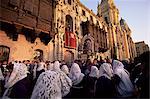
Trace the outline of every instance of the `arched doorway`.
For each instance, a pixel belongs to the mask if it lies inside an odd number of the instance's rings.
[[[69,50],[65,51],[64,55],[64,59],[67,64],[70,65],[71,65],[72,61],[73,63],[74,57],[74,53],[71,51],[67,51]]]
[[[0,62],[7,61],[7,63],[9,59],[10,49],[9,47],[2,45],[0,45]]]
[[[39,49],[36,49],[34,55],[35,55],[34,58],[36,60],[43,60],[43,51]]]

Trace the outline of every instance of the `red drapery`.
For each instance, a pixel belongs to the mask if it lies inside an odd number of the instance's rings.
[[[76,48],[76,37],[74,33],[70,32],[66,32],[65,35],[65,47],[74,48]]]

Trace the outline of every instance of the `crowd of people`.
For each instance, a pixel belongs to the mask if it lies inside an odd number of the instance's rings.
[[[149,98],[149,58],[150,52],[146,52],[137,59],[134,63],[130,64],[129,62],[111,59],[100,60],[94,59],[93,62],[88,58],[85,63],[80,60],[76,60],[70,65],[72,66],[67,65],[64,61],[56,61],[52,62],[48,61],[45,62],[41,60],[32,61],[28,60],[22,61],[13,61],[9,63],[5,61],[0,63],[0,96],[3,98],[22,98],[41,99],[45,99],[80,98]]]

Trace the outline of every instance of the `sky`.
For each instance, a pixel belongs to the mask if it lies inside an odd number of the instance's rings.
[[[150,38],[149,40],[150,36],[150,0],[114,0],[116,6],[119,10],[120,16],[119,14],[120,19],[121,17],[125,20],[132,32],[131,36],[134,42],[142,41],[146,41],[144,42],[149,45],[150,48]],[[98,2],[102,1],[100,0],[80,0],[84,5],[90,9],[92,9],[94,13],[97,13],[97,8]]]

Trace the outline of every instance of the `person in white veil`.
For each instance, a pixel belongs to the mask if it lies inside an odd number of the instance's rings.
[[[92,66],[91,69],[91,71],[89,75],[90,77],[94,77],[98,78],[99,76],[99,71],[97,67],[96,66]]]
[[[59,65],[60,67],[60,63],[57,61],[55,61],[53,69],[53,72],[52,70],[48,70],[42,73],[37,80],[37,81],[35,85],[34,89],[32,93],[31,99],[46,99],[44,98],[49,99],[60,99],[65,96],[70,92],[70,88],[72,85],[72,83],[69,77],[67,77],[67,75],[61,71]]]
[[[18,98],[25,98],[29,97],[29,93],[30,83],[27,77],[28,69],[27,71],[27,66],[23,63],[14,63],[13,70],[11,74],[9,79],[8,80],[8,81],[5,85],[4,87],[7,88],[3,96],[3,97]]]
[[[69,76],[72,81],[73,85],[71,89],[70,94],[69,93],[68,98],[83,98],[84,96],[84,90],[85,80],[85,76],[82,72],[81,74],[81,70],[78,64],[77,63],[73,63],[71,67]]]
[[[60,99],[62,98],[61,89],[61,83],[59,77],[59,76],[56,72],[52,71],[48,71],[50,70],[46,71],[41,74],[40,75],[38,78],[33,90],[31,97],[31,99]]]
[[[51,70],[52,72],[54,64],[53,63],[49,63],[47,67],[47,70]]]
[[[112,82],[111,77],[112,79],[113,73],[112,66],[108,63],[104,63],[100,66],[99,71],[99,77],[97,81],[96,88],[96,98],[112,98],[114,93],[114,89],[115,89]]]
[[[53,71],[60,72],[61,71],[60,66],[60,65],[59,61],[55,61],[53,67]]]
[[[112,76],[113,78],[113,72],[111,64],[107,63],[103,63],[99,69],[99,77],[105,76],[106,77],[109,79],[111,79]]]
[[[117,60],[113,60],[113,64],[112,62],[113,66],[113,71],[115,76],[113,77],[118,80],[115,82],[117,82],[116,86],[117,86],[118,97],[132,97],[133,96],[134,88],[134,87],[129,77],[129,73],[124,69],[124,65],[119,61]]]
[[[77,85],[78,84],[83,80],[84,75],[85,74],[81,73],[81,70],[78,64],[77,63],[73,63],[73,65],[71,67],[69,77],[71,78],[73,85]]]
[[[69,75],[69,69],[67,65],[63,65],[61,68],[62,71],[67,75]]]
[[[91,66],[91,70],[89,76],[87,78],[86,85],[85,83],[86,88],[85,86],[86,91],[87,95],[86,93],[86,98],[94,98],[95,97],[96,87],[96,83],[99,76],[99,71],[97,67],[95,66]]]
[[[72,82],[70,78],[62,71],[61,72],[60,65],[59,61],[55,61],[53,67],[53,72],[54,70],[57,74],[58,72],[59,77],[61,81],[61,83],[63,87],[62,89],[63,97],[67,95],[70,91],[71,85],[72,87]]]

